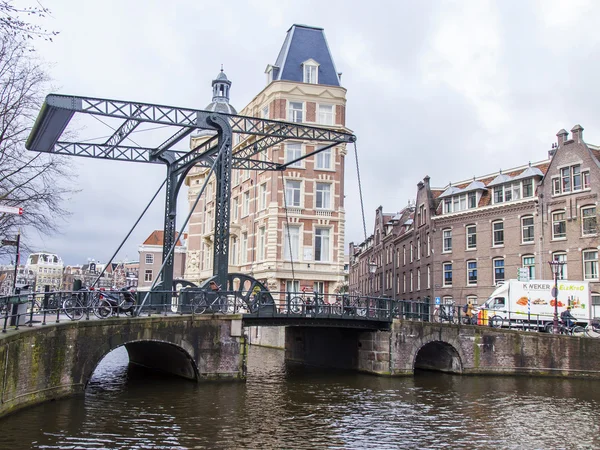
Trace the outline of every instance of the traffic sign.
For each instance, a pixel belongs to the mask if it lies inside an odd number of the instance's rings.
[[[528,282],[529,280],[529,270],[526,268],[519,268],[518,271],[518,281]]]
[[[15,240],[2,239],[1,242],[2,246],[15,246],[17,245],[17,241]]]
[[[440,297],[435,297],[435,304],[438,305],[440,304]]]
[[[23,209],[20,207],[16,207],[5,205],[0,204],[0,213],[16,214],[21,215],[23,214]]]

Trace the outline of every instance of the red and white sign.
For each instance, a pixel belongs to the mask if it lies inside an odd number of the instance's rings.
[[[23,209],[20,207],[14,207],[0,204],[0,213],[16,214],[21,215],[23,214]]]

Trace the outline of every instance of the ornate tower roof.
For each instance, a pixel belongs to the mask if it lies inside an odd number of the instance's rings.
[[[221,66],[221,71],[212,82],[213,92],[212,102],[203,109],[210,111],[220,112],[232,114],[237,114],[236,108],[229,104],[229,91],[232,83],[228,79]]]

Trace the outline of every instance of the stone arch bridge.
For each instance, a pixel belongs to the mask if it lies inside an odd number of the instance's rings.
[[[132,363],[163,371],[192,380],[245,380],[247,344],[244,334],[244,317],[240,315],[219,316],[191,315],[174,315],[82,321],[64,321],[43,326],[23,327],[0,335],[0,416],[30,405],[83,392],[95,369],[104,356],[117,347],[125,346]],[[566,337],[537,333],[469,326],[395,320],[383,329],[350,328],[346,325],[313,320],[305,323],[297,322],[286,329],[286,359],[300,363],[347,369],[380,375],[397,376],[413,374],[415,368],[428,369],[461,374],[519,374],[600,378],[600,339]]]

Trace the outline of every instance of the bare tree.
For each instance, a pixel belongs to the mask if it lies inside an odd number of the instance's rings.
[[[57,35],[59,32],[46,30],[39,25],[30,21],[46,17],[50,15],[50,10],[42,5],[38,0],[34,6],[16,6],[13,0],[0,0],[0,35],[25,39],[42,38],[46,40],[52,41],[52,37]]]
[[[22,207],[24,211],[23,216],[19,216],[0,213],[0,237],[13,237],[17,232],[17,228],[23,229],[23,234],[36,230],[42,234],[48,235],[57,231],[57,223],[69,214],[62,205],[66,196],[74,191],[67,184],[73,176],[68,162],[65,157],[26,151],[24,145],[43,100],[43,92],[47,90],[48,77],[42,66],[31,52],[27,41],[10,35],[0,36],[0,204]],[[14,248],[0,248],[0,257],[9,253],[14,253]],[[22,241],[26,249],[27,239]]]

